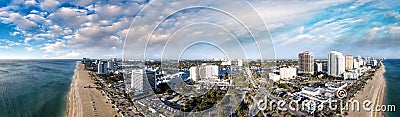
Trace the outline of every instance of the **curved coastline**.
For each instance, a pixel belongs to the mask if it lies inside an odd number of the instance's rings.
[[[380,106],[384,104],[386,94],[386,81],[384,77],[384,73],[386,72],[385,67],[381,61],[380,64],[381,66],[377,69],[376,70],[373,77],[372,76],[372,80],[369,80],[363,89],[355,96],[353,100],[356,100],[360,102],[360,104],[359,111],[349,111],[349,116],[353,116],[372,117],[379,117],[384,116],[384,113],[380,111],[374,111],[374,108],[375,110],[377,106]],[[370,107],[373,111],[368,111],[363,108],[363,102],[368,101],[372,102],[372,103]]]
[[[84,69],[84,64],[82,64],[79,60],[76,64],[75,72],[74,73],[71,84],[70,89],[68,93],[67,102],[66,116],[68,117],[72,117],[95,116],[119,116],[118,112],[113,108],[112,109],[112,104],[108,102],[106,96],[102,95],[101,91],[95,88],[85,88],[85,86],[95,86],[95,81],[92,80],[89,75],[89,72]]]

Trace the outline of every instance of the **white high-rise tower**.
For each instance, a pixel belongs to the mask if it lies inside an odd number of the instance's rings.
[[[336,77],[340,77],[345,71],[345,58],[342,53],[335,51],[330,51],[328,54],[328,75],[334,76]]]

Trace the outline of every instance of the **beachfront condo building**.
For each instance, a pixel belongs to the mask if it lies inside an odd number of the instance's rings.
[[[313,74],[314,72],[314,62],[313,53],[308,51],[304,51],[306,52],[302,52],[298,54],[298,59],[299,69],[299,73]]]
[[[335,51],[330,51],[328,54],[328,64],[327,62],[328,70],[328,75],[336,77],[340,77],[345,71],[345,58],[342,53]]]

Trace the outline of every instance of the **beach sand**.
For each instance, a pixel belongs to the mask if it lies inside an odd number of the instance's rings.
[[[351,108],[350,108],[348,117],[349,116],[353,117],[357,116],[358,117],[379,117],[383,116],[383,113],[379,111],[374,111],[378,105],[380,106],[384,104],[385,96],[386,82],[384,78],[385,66],[381,63],[382,66],[378,69],[376,70],[375,75],[374,75],[372,80],[368,81],[363,90],[359,92],[353,100],[358,100],[360,103],[360,111],[352,111]],[[373,104],[370,106],[368,107],[372,109],[372,111],[366,111],[363,107],[363,102],[366,100],[370,100]]]
[[[114,108],[112,108],[112,104],[108,103],[107,102],[106,104],[107,100],[106,96],[103,96],[100,90],[98,90],[95,88],[84,88],[84,86],[97,86],[94,84],[94,80],[90,79],[89,72],[85,70],[84,71],[84,66],[81,62],[77,62],[75,73],[73,77],[71,86],[70,90],[68,94],[67,103],[68,107],[67,116],[70,117],[92,117],[96,116],[101,117],[114,117],[115,115],[120,116]]]

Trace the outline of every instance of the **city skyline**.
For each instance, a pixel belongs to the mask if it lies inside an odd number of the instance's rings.
[[[159,1],[105,2],[70,2],[51,0],[42,1],[1,1],[0,6],[1,27],[0,40],[0,59],[34,59],[57,58],[80,58],[84,57],[99,58],[122,57],[122,49],[126,35],[134,18],[138,16],[140,10],[149,4],[153,4],[154,9],[145,11],[140,16],[150,14],[157,16],[164,13],[153,13],[156,10],[186,6],[194,3],[179,1],[175,2],[182,6],[170,6]],[[279,60],[283,58],[290,59],[297,58],[298,53],[304,51],[312,51],[315,59],[324,59],[329,51],[334,50],[342,52],[346,55],[355,55],[391,58],[400,58],[400,55],[396,54],[399,42],[396,38],[400,36],[400,27],[398,21],[400,20],[399,5],[394,1],[350,1],[346,0],[340,1],[262,1],[252,0],[248,3],[253,6],[268,27],[271,35],[265,34],[259,45],[274,45],[273,50],[267,52]],[[204,10],[192,11],[188,10],[172,17],[162,25],[163,32],[152,36],[160,41],[165,41],[170,35],[175,28],[180,26],[181,22],[194,22],[205,21],[225,26],[229,29],[237,27],[229,20],[215,12]],[[205,58],[209,57],[218,58],[223,57],[223,52],[214,51],[219,49],[208,46],[195,46],[182,55],[188,58]],[[215,27],[210,31],[221,32],[221,36],[211,34],[205,30],[211,28],[198,26],[199,33],[206,37],[210,36],[210,40],[233,39],[225,32]],[[248,36],[240,30],[233,30],[232,33],[236,35],[238,40],[245,48],[255,45],[246,41]],[[250,49],[245,52],[248,58],[257,58],[257,52]],[[201,3],[211,6],[218,4],[208,0]],[[141,29],[146,32],[151,32],[150,28],[145,25]],[[145,42],[137,40],[132,40],[133,44],[144,44]],[[150,55],[149,58],[161,58],[157,55]],[[148,50],[160,49],[156,46],[148,48]],[[208,53],[208,56],[192,53]],[[262,33],[269,32],[266,30],[256,30]],[[186,46],[174,42],[175,46]],[[149,20],[149,26],[155,20]],[[133,36],[129,39],[140,39]],[[229,4],[235,5],[235,1]]]

